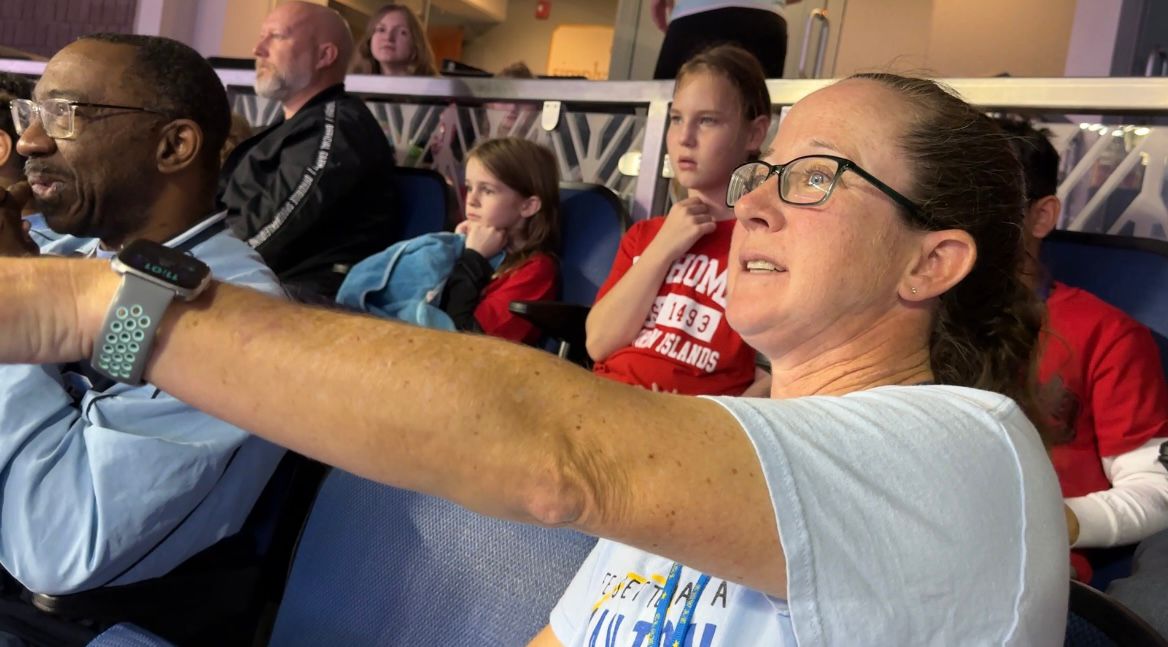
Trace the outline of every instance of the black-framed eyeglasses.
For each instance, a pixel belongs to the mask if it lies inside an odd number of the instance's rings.
[[[737,201],[763,184],[773,175],[779,175],[778,190],[781,201],[794,205],[811,206],[822,204],[828,200],[837,184],[839,178],[845,171],[852,171],[863,178],[909,212],[913,217],[922,218],[921,207],[848,159],[830,155],[809,155],[795,158],[784,164],[773,165],[760,161],[754,161],[743,164],[733,171],[727,190],[726,205],[732,208]]]
[[[167,116],[167,113],[148,108],[76,101],[62,98],[44,99],[40,102],[24,99],[15,99],[9,102],[16,133],[21,134],[32,125],[35,118],[40,120],[48,136],[54,139],[70,139],[76,136],[76,107],[89,107],[148,113]]]

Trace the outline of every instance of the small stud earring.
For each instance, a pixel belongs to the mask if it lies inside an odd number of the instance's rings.
[[[916,295],[918,293],[918,289],[915,287],[911,287],[910,289],[912,294]]]

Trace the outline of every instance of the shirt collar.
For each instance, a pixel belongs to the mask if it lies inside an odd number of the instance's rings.
[[[208,217],[163,243],[167,247],[173,248],[181,245],[185,242],[198,235],[209,227],[224,220],[226,216],[226,209]],[[109,259],[116,255],[117,250],[107,250],[102,248],[99,239],[95,239],[78,249],[77,255],[101,259]]]

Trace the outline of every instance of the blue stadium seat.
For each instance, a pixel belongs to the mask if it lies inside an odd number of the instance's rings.
[[[1151,329],[1161,350],[1161,357],[1168,372],[1168,289],[1168,242],[1130,237],[1057,230],[1045,239],[1042,249],[1042,261],[1055,280],[1087,290],[1122,310]]]
[[[608,188],[600,185],[579,183],[561,183],[560,188],[562,236],[562,246],[560,256],[561,302],[516,301],[511,303],[510,310],[534,323],[548,337],[559,342],[557,351],[561,357],[567,357],[580,364],[587,364],[584,323],[599,288],[609,274],[623,234],[629,223],[628,213],[621,199]]]
[[[440,645],[451,647],[524,644],[547,623],[550,612],[596,540],[571,530],[547,529],[488,518],[438,498],[384,486],[335,469],[325,478],[301,538],[269,644],[284,647],[348,644],[369,647],[396,645]],[[169,643],[136,626],[125,624],[112,627],[89,644],[93,647],[170,647]]]
[[[524,644],[548,622],[548,614],[596,540],[569,530],[551,530],[487,518],[441,499],[380,485],[334,469],[326,478],[303,533],[270,644],[288,647],[334,644],[478,646]]]
[[[1168,647],[1168,642],[1152,627],[1113,598],[1081,582],[1070,581],[1070,589],[1067,630],[1064,643],[1065,647]]]
[[[394,167],[389,176],[394,184],[398,196],[400,213],[399,220],[399,228],[395,240],[405,240],[424,234],[448,230],[453,220],[452,215],[458,208],[458,202],[453,190],[440,173],[429,169]]]
[[[130,623],[122,623],[110,627],[88,643],[88,647],[174,647],[173,644],[153,634],[148,631]]]
[[[596,292],[608,275],[629,219],[626,208],[620,198],[608,188],[600,185],[580,183],[561,183],[560,188],[562,233],[561,270],[561,300],[568,303],[591,306],[595,299]]]

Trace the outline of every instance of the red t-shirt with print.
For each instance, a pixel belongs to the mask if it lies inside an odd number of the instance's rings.
[[[672,264],[647,315],[642,329],[631,345],[618,350],[594,365],[594,372],[609,379],[648,388],[655,383],[659,389],[685,394],[738,395],[753,383],[755,371],[755,353],[727,323],[725,316],[730,241],[735,220],[718,221],[715,231],[702,237],[684,254]],[[603,297],[624,275],[661,229],[666,218],[658,217],[636,223],[623,237],[609,277],[598,291],[597,300]]]
[[[540,338],[540,330],[530,322],[509,311],[509,303],[516,300],[554,300],[557,295],[558,268],[556,260],[546,254],[535,254],[517,267],[493,279],[484,289],[474,313],[475,319],[485,334],[531,345],[538,343]]]
[[[1056,422],[1070,441],[1052,447],[1050,455],[1065,498],[1077,497],[1112,488],[1102,465],[1102,459],[1132,451],[1154,438],[1168,437],[1168,385],[1165,381],[1158,348],[1149,330],[1123,312],[1086,291],[1055,282],[1046,301],[1050,331],[1044,332],[1039,377],[1046,393],[1059,398],[1055,403]],[[1082,556],[1075,553],[1072,560],[1080,579],[1090,578],[1090,570]]]

